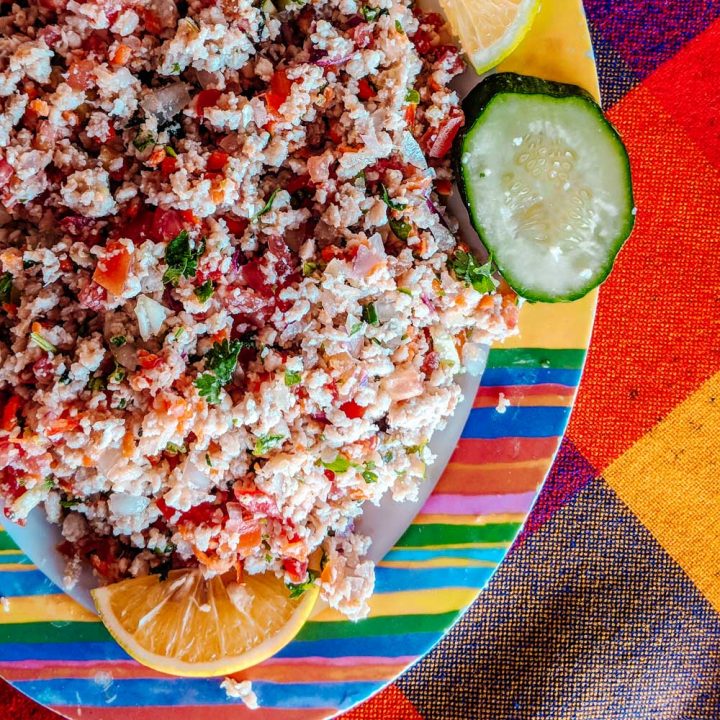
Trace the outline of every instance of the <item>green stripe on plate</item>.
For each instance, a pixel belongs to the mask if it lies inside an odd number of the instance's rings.
[[[0,648],[3,643],[73,643],[96,642],[107,642],[113,640],[102,623],[92,622],[88,623],[64,622],[39,622],[35,623],[0,624]]]
[[[414,615],[386,616],[370,618],[357,622],[344,621],[334,622],[307,622],[298,635],[296,639],[300,641],[306,641],[390,635],[399,635],[418,632],[443,632],[456,618],[459,612],[452,611],[445,613],[426,615]]]
[[[10,537],[4,530],[0,529],[0,550],[19,550],[18,546],[14,543]]]
[[[534,367],[556,369],[578,369],[582,368],[586,352],[584,349],[553,349],[531,348],[522,348],[518,349],[492,349],[489,355],[487,367],[492,368],[523,367]]]
[[[495,542],[512,541],[517,533],[520,523],[489,523],[484,525],[471,526],[463,525],[425,524],[411,525],[396,545],[396,547],[419,547],[431,545],[445,545],[484,542]]]

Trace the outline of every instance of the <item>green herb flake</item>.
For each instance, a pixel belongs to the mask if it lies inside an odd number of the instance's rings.
[[[163,282],[176,287],[181,277],[191,278],[196,275],[198,261],[205,249],[204,240],[196,249],[191,247],[188,231],[182,230],[174,239],[169,242],[165,252],[165,261],[168,267],[163,276]]]
[[[420,96],[418,91],[413,88],[409,88],[406,94],[405,102],[412,104],[418,104],[420,101]]]
[[[125,335],[112,336],[109,341],[112,346],[117,348],[125,345],[127,341]]]
[[[73,508],[77,506],[82,502],[78,499],[68,499],[66,500],[61,500],[60,503],[61,507],[68,509]]]
[[[13,291],[13,277],[9,271],[0,276],[0,301],[3,304],[11,303],[11,298]]]
[[[154,145],[156,141],[155,135],[147,131],[143,133],[138,133],[132,143],[139,152],[144,152],[150,145]]]
[[[316,269],[318,268],[318,264],[314,262],[304,262],[302,268],[303,277],[307,277],[313,274]]]
[[[396,210],[403,210],[407,204],[404,202],[399,202],[390,198],[387,190],[384,184],[380,185],[382,192],[382,198],[385,204],[390,208]]]
[[[412,230],[412,225],[402,220],[397,220],[393,218],[389,218],[388,222],[393,233],[401,240],[407,240]]]
[[[398,287],[398,292],[402,293],[411,297],[413,296],[412,291],[408,288],[400,287],[399,289]]]
[[[168,442],[165,448],[165,452],[171,455],[186,454],[187,452],[187,448],[185,444],[178,445],[178,444],[172,442]]]
[[[31,332],[30,335],[30,340],[37,346],[49,353],[57,353],[57,348],[51,343],[41,335],[39,333]]]
[[[279,191],[280,190],[276,188],[271,194],[269,198],[263,207],[258,213],[253,216],[252,220],[255,221],[270,211],[273,205],[275,198]]]
[[[286,437],[282,435],[264,435],[256,440],[252,453],[254,456],[259,457],[265,455],[270,450],[281,444]]]
[[[205,456],[205,460],[207,465],[212,468],[213,466],[212,460],[211,459],[209,453],[206,453]]]
[[[45,477],[44,482],[44,487],[49,490],[55,487],[55,479],[53,475],[49,475]]]
[[[362,313],[362,317],[365,322],[371,325],[379,325],[379,322],[376,308],[374,303],[369,303],[363,307]]]
[[[322,462],[323,467],[337,474],[341,474],[348,471],[351,466],[350,461],[345,457],[339,454],[334,460],[328,463],[323,461]]]
[[[301,382],[301,373],[293,371],[286,370],[284,376],[285,385],[289,387],[295,386]]]
[[[296,599],[302,596],[313,584],[317,576],[313,570],[307,570],[307,579],[303,582],[298,584],[290,583],[286,583],[286,587],[288,588],[290,599]]]
[[[122,366],[115,362],[115,367],[112,373],[108,377],[108,381],[114,383],[118,384],[122,382],[125,378],[127,374],[126,369]]]
[[[404,34],[404,30],[400,20],[396,19],[395,22],[395,28],[398,33],[403,34]]]
[[[351,328],[349,335],[351,337],[358,333],[363,327],[364,323],[363,322],[359,322],[354,324]]]
[[[127,400],[124,398],[120,398],[116,406],[117,409],[125,409],[127,406]]]
[[[23,260],[23,269],[29,269],[38,265],[39,263],[35,261],[31,260]]]
[[[479,293],[486,293],[493,292],[498,284],[493,277],[493,264],[491,256],[486,264],[480,265],[472,254],[459,249],[450,263],[450,268],[455,274],[458,279],[470,285]]]
[[[175,330],[173,334],[173,338],[175,341],[179,341],[180,337],[185,333],[185,329],[182,325]]]
[[[362,6],[360,9],[361,14],[366,22],[375,22],[378,18],[384,14],[387,14],[387,10],[383,8],[378,8],[367,6]]]
[[[103,390],[105,386],[104,380],[100,377],[93,377],[88,381],[87,385],[87,389],[93,392],[97,392]]]
[[[214,284],[211,280],[208,280],[200,286],[194,289],[194,293],[200,302],[203,303],[207,301],[213,294],[215,289]]]
[[[171,68],[171,74],[179,75],[181,72],[181,68],[180,64],[176,62],[175,64],[174,62]]]
[[[363,478],[366,483],[371,484],[378,482],[378,475],[370,469],[365,469],[362,473]]]
[[[174,158],[177,158],[178,156],[177,152],[170,146],[165,146],[165,151],[167,156]]]
[[[206,399],[209,404],[216,404],[220,402],[220,389],[230,382],[235,369],[240,351],[246,347],[256,347],[253,339],[240,339],[229,341],[227,339],[215,344],[205,357],[205,366],[208,371],[196,379],[194,384],[198,388],[200,396]]]

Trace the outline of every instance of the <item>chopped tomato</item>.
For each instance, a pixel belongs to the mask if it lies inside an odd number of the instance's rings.
[[[322,248],[321,253],[321,257],[323,262],[327,263],[336,258],[343,258],[343,251],[335,245],[329,245]]]
[[[308,561],[301,561],[294,558],[285,558],[283,561],[283,567],[293,581],[293,582],[298,583],[303,582],[307,576],[308,565],[309,565]]]
[[[18,426],[18,414],[21,408],[21,400],[17,395],[12,395],[5,404],[2,411],[2,415],[0,421],[0,429],[10,432]]]
[[[336,477],[334,472],[328,469],[325,469],[324,472],[325,477],[327,478],[330,483],[334,482]]]
[[[105,302],[107,298],[107,291],[102,287],[93,281],[78,293],[79,304],[83,307],[96,312],[102,311],[105,306]]]
[[[430,351],[426,356],[421,367],[421,371],[427,376],[429,376],[439,367],[440,363],[440,357],[438,353],[434,351]]]
[[[423,138],[424,143],[429,156],[433,158],[443,158],[448,153],[452,146],[455,138],[460,129],[464,124],[464,115],[457,115],[447,118],[438,130],[432,129],[427,132]]]
[[[85,90],[89,88],[93,81],[95,64],[89,60],[79,60],[72,63],[69,68],[67,76],[67,82],[69,86],[75,90]]]
[[[174,209],[168,210],[157,208],[154,212],[152,219],[151,233],[157,241],[168,241],[174,239],[183,230],[184,220],[182,213]]]
[[[368,80],[364,79],[359,80],[358,87],[358,96],[363,100],[369,100],[375,96],[375,90]]]
[[[143,9],[142,14],[144,23],[144,29],[153,34],[157,34],[161,33],[163,29],[163,25],[157,15],[149,9]]]
[[[417,106],[414,102],[407,105],[405,112],[405,118],[406,122],[409,126],[413,126],[415,122],[416,110]]]
[[[48,47],[52,48],[62,39],[62,35],[57,25],[48,25],[41,29],[38,35],[44,40]]]
[[[331,141],[336,145],[340,145],[343,141],[343,133],[338,119],[331,119],[328,124],[328,136]]]
[[[265,294],[270,292],[270,288],[268,284],[267,278],[261,269],[260,265],[256,262],[251,262],[241,267],[241,273],[243,278],[249,287],[258,292]]]
[[[266,105],[269,112],[275,116],[279,115],[279,108],[285,102],[291,91],[292,86],[292,82],[288,77],[285,69],[279,69],[274,72],[270,81],[270,89],[265,95]]]
[[[98,55],[103,56],[107,55],[110,39],[108,33],[103,30],[99,30],[91,33],[82,43],[82,48],[88,53],[95,53]]]
[[[142,348],[137,351],[137,359],[139,364],[142,368],[147,370],[156,368],[162,361],[162,356],[149,352]]]
[[[246,218],[242,218],[234,216],[225,216],[224,219],[229,230],[233,235],[238,236],[243,235],[249,224],[249,222]]]
[[[75,417],[61,417],[48,424],[47,431],[48,436],[58,435],[76,430],[80,424],[79,418]]]
[[[360,405],[353,401],[349,401],[342,404],[340,408],[345,414],[348,418],[353,419],[358,419],[363,417],[367,409],[366,407]]]
[[[313,185],[308,174],[303,175],[293,175],[287,182],[285,187],[288,193],[292,194],[298,191],[298,190],[311,188]]]
[[[131,258],[126,246],[117,241],[109,241],[106,247],[106,255],[98,262],[92,279],[99,285],[114,295],[122,295],[129,272]]]
[[[217,102],[223,93],[217,89],[206,89],[197,94],[195,101],[195,106],[196,112],[199,117],[204,117],[204,112],[205,108],[215,106]]]
[[[186,224],[195,225],[199,225],[200,221],[192,212],[191,210],[183,210],[179,212],[183,220]]]
[[[435,181],[435,188],[439,195],[447,196],[450,195],[452,191],[452,182],[448,179],[440,178]]]
[[[176,171],[177,167],[177,159],[170,156],[166,156],[162,161],[160,166],[161,174],[166,178]]]
[[[220,151],[213,151],[208,158],[206,167],[209,172],[220,172],[224,169],[229,157],[227,153]]]
[[[4,159],[0,158],[0,188],[3,188],[10,180],[14,174],[14,168],[8,163]]]

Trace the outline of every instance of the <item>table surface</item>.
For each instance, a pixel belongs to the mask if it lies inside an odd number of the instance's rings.
[[[720,553],[720,343],[720,89],[716,79],[720,58],[720,0],[586,0],[606,109],[630,147],[639,210],[636,230],[601,293],[595,334],[574,414],[553,471],[520,538],[488,587],[461,622],[431,654],[379,695],[344,716],[344,720],[455,720],[517,718],[623,718],[714,719],[720,716],[720,578],[716,561]],[[0,706],[12,720],[53,720],[57,718],[0,682]]]

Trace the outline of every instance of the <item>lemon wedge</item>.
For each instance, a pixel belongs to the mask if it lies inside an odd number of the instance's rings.
[[[271,574],[247,576],[239,584],[233,576],[218,576],[206,581],[198,569],[171,571],[165,581],[154,575],[131,579],[93,590],[92,596],[101,619],[112,636],[129,655],[142,664],[167,674],[191,677],[207,677],[232,674],[267,659],[291,641],[309,616],[317,599],[319,589],[312,584],[299,598],[291,598],[283,582]]]
[[[528,32],[540,6],[540,0],[440,0],[440,4],[455,36],[479,75],[496,66],[516,48]]]

